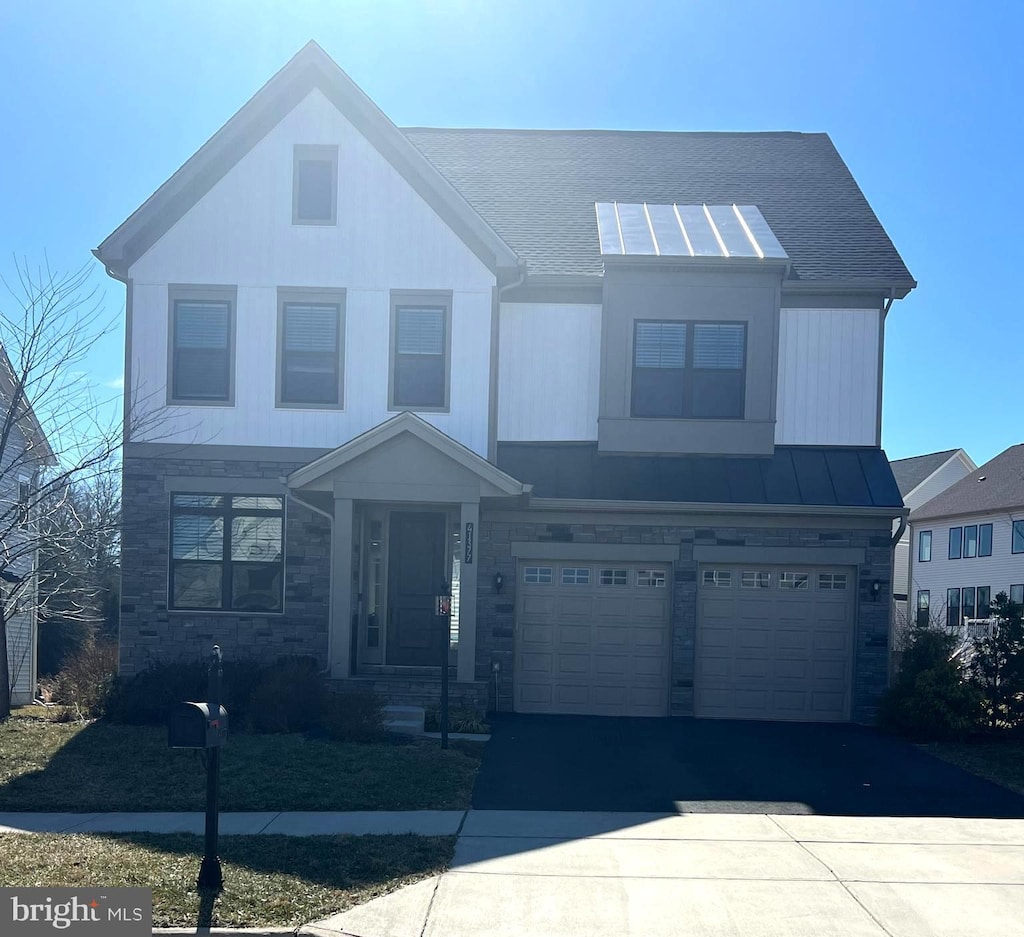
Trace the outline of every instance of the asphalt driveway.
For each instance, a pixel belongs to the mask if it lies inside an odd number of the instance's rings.
[[[1024,818],[1024,798],[939,760],[912,745],[862,726],[705,720],[506,715],[495,717],[472,799],[473,809],[718,813],[820,814],[838,816],[919,816]]]

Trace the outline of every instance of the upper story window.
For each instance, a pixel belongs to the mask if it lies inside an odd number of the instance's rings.
[[[978,550],[978,529],[977,525],[968,525],[963,528],[963,558],[973,558],[977,556]]]
[[[307,293],[279,291],[278,407],[341,407],[343,402],[344,318],[342,293]]]
[[[416,301],[416,297],[394,294],[392,304],[391,353],[389,403],[390,409],[447,410],[449,405],[450,341],[450,297],[423,295],[423,301]]]
[[[169,403],[223,405],[233,403],[233,360],[235,292],[233,288],[215,287],[172,287],[170,291],[171,321]]]
[[[31,516],[31,485],[29,481],[19,480],[18,487],[17,523],[20,527],[28,524]]]
[[[294,150],[292,223],[298,225],[335,225],[337,221],[337,189],[338,147],[330,145],[295,145]]]
[[[927,562],[931,561],[932,545],[932,531],[928,530],[919,532],[918,551],[918,562]]]
[[[978,530],[978,556],[983,557],[992,555],[993,524],[980,524]]]
[[[963,528],[958,526],[949,529],[948,553],[948,559],[960,559],[962,554]]]
[[[920,627],[925,627],[929,624],[930,604],[930,590],[917,590],[916,624]]]
[[[638,320],[634,324],[632,391],[632,413],[633,417],[713,419],[742,419],[744,415],[746,368],[746,326],[742,323],[726,323]]]
[[[1024,553],[1024,520],[1014,520],[1012,526],[1011,549],[1012,553]]]

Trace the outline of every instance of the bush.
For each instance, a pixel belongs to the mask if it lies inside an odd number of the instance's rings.
[[[383,720],[384,716],[384,704],[382,698],[369,689],[352,689],[334,693],[328,693],[325,700],[322,722],[323,727],[329,738],[339,741],[360,742],[371,742],[381,739],[385,733]]]
[[[449,707],[449,732],[476,734],[487,734],[490,730],[489,725],[482,719],[477,711],[470,707]],[[434,705],[427,708],[425,714],[425,730],[431,732],[440,732],[440,705]]]
[[[974,640],[971,667],[972,681],[983,697],[986,721],[990,729],[1011,729],[1024,726],[1024,620],[1021,615],[1024,610],[1019,604],[1010,602],[1005,592],[999,592],[992,604],[992,614],[997,618],[997,625],[991,634]]]
[[[49,693],[53,701],[68,707],[78,719],[98,718],[104,715],[108,707],[115,684],[118,661],[117,647],[114,643],[89,640],[51,682]]]
[[[263,733],[281,733],[306,731],[320,724],[324,709],[325,683],[316,659],[309,657],[286,657],[260,671],[251,692],[244,720],[246,728]]]
[[[894,684],[881,701],[878,717],[879,727],[921,740],[962,739],[978,726],[981,715],[981,695],[977,688],[965,679],[959,663],[952,657],[957,640],[955,635],[925,627],[914,627],[901,656],[901,665]]]
[[[39,622],[38,653],[38,672],[41,677],[55,676],[79,653],[86,647],[92,638],[92,630],[89,623],[59,618],[43,619]]]

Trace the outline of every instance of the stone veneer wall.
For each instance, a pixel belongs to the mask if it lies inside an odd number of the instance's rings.
[[[497,710],[513,710],[514,611],[517,580],[516,565],[510,546],[513,541],[537,542],[536,558],[543,558],[545,542],[679,545],[679,556],[674,567],[672,609],[671,715],[693,715],[697,597],[697,564],[693,558],[694,545],[766,547],[766,563],[772,547],[796,547],[821,549],[825,564],[829,548],[849,547],[865,549],[866,563],[859,568],[855,629],[852,715],[855,722],[871,722],[888,683],[890,597],[892,554],[890,526],[883,520],[876,529],[831,529],[826,526],[791,528],[740,526],[701,527],[651,524],[548,524],[541,521],[495,521],[483,516],[478,537],[479,578],[476,679],[488,679],[495,663],[499,665]],[[488,586],[500,571],[506,584],[500,597]],[[879,581],[879,595],[872,596],[872,584]]]
[[[245,479],[277,479],[300,467],[300,463],[128,457],[123,462],[122,590],[120,624],[120,673],[131,676],[153,662],[206,658],[213,644],[219,644],[226,658],[250,658],[269,662],[286,655],[312,655],[326,668],[330,570],[330,525],[325,518],[288,500],[286,504],[285,545],[285,613],[265,614],[167,610],[169,546],[169,495],[165,487],[165,476],[239,478],[236,494],[246,494]]]

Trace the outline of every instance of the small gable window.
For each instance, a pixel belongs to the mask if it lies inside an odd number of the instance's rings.
[[[335,225],[337,218],[337,184],[338,146],[308,145],[296,145],[294,149],[293,190],[293,203],[292,222],[297,225]]]

